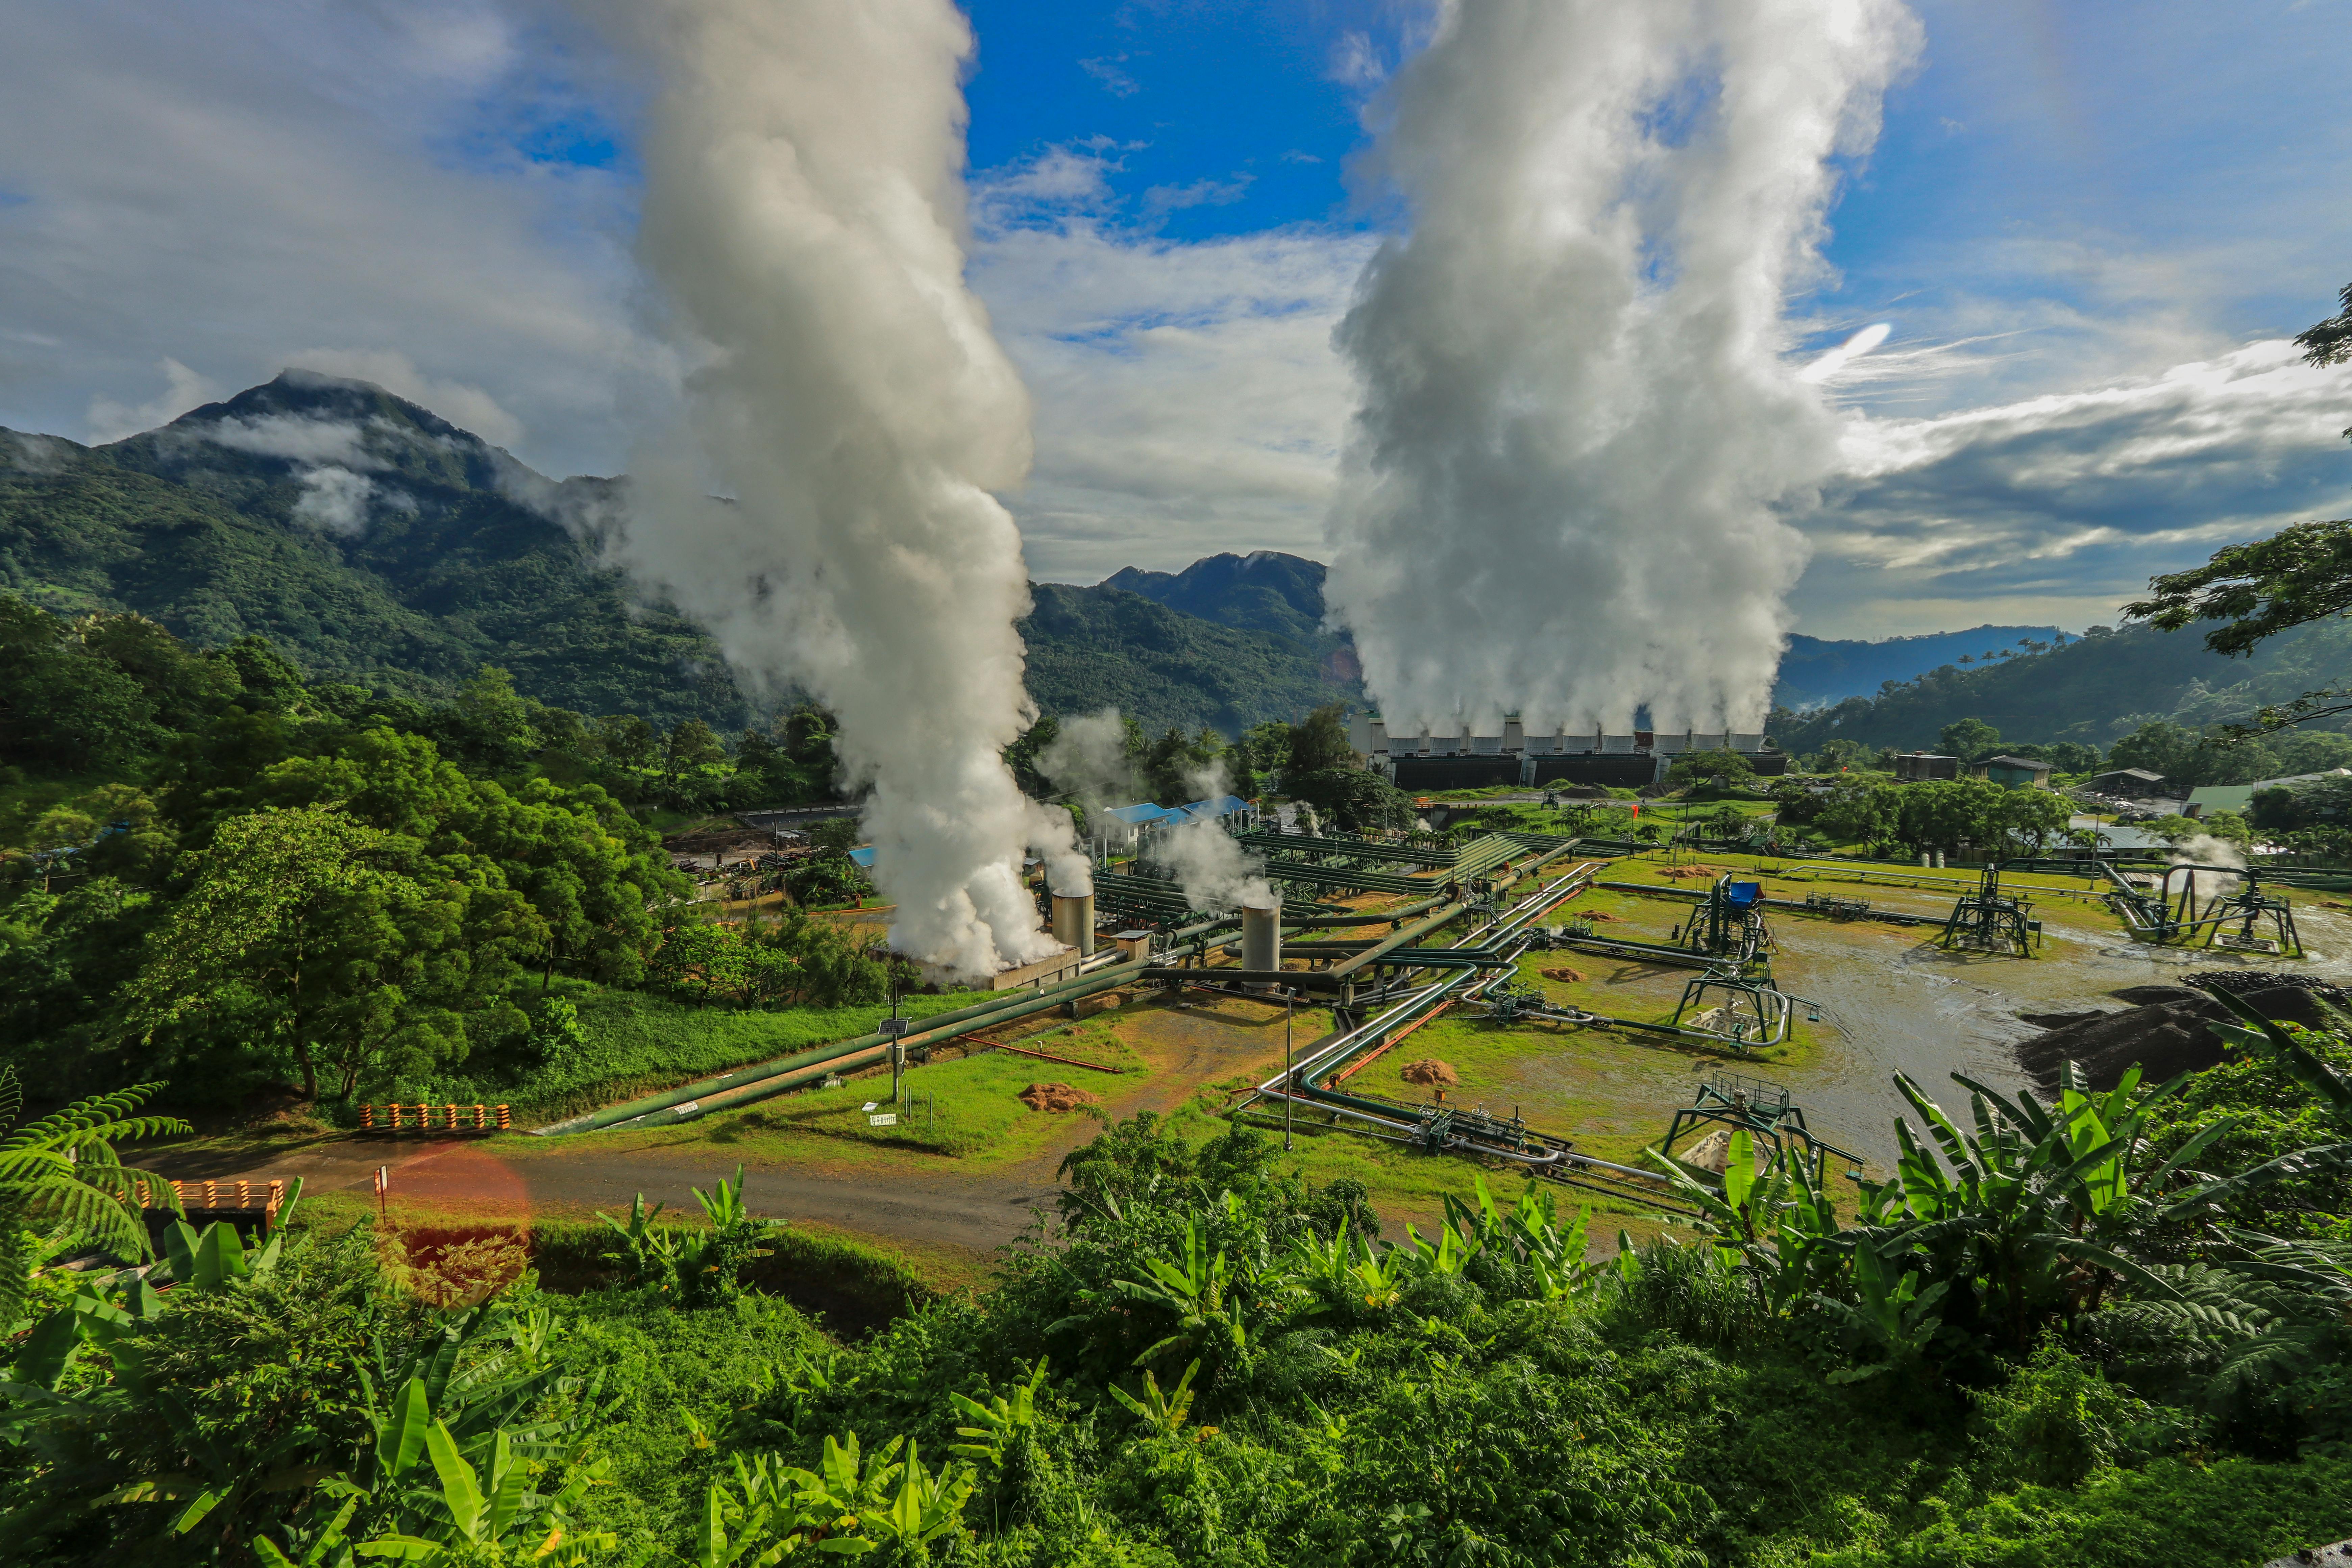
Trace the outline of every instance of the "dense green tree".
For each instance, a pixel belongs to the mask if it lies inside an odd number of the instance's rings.
[[[1189,736],[1172,728],[1145,751],[1139,770],[1143,787],[1155,802],[1165,806],[1186,804],[1207,796],[1222,774],[1218,766],[1225,750],[1223,740],[1213,731],[1204,730]]]
[[[1355,765],[1308,771],[1286,770],[1283,786],[1289,796],[1314,807],[1328,825],[1348,832],[1411,828],[1415,819],[1412,798],[1373,772]]]
[[[1050,714],[1040,718],[1003,750],[1004,760],[1021,791],[1037,800],[1051,800],[1057,792],[1052,783],[1038,770],[1037,758],[1059,738],[1060,720]]]
[[[1667,782],[1677,786],[1686,786],[1707,781],[1718,783],[1726,787],[1744,787],[1755,778],[1754,768],[1746,756],[1735,752],[1721,748],[1691,752],[1678,755],[1668,769]]]
[[[505,887],[494,863],[473,857],[445,857],[427,865],[415,839],[363,826],[340,808],[316,805],[256,812],[225,820],[195,859],[192,885],[149,941],[150,957],[126,1000],[126,1026],[148,1040],[194,1026],[262,1031],[296,1066],[306,1099],[318,1099],[322,1074],[332,1073],[337,1095],[349,1097],[364,1079],[380,1079],[464,1060],[473,1037],[520,1034],[528,1023],[504,996],[517,954],[544,948],[545,931],[526,902]]]
[[[596,725],[598,742],[604,757],[624,769],[646,769],[652,767],[659,756],[660,736],[643,718],[627,714],[613,714],[598,719]]]
[[[163,735],[154,723],[157,702],[136,678],[89,647],[81,635],[94,629],[89,622],[77,626],[8,595],[0,594],[0,763],[77,771],[120,763],[158,742]]]
[[[1874,843],[1891,836],[1899,810],[1900,791],[1897,786],[1855,774],[1840,776],[1822,797],[1814,819],[1833,843]]]
[[[1349,736],[1345,705],[1333,703],[1317,709],[1291,730],[1288,766],[1302,773],[1353,767],[1359,763]]]
[[[452,705],[446,728],[455,753],[478,769],[492,773],[509,773],[522,769],[541,743],[541,737],[532,722],[532,706],[516,693],[509,672],[495,666],[485,666],[461,689]]]
[[[668,776],[674,781],[694,774],[724,758],[725,752],[718,738],[701,720],[690,718],[680,721],[671,729],[663,742],[663,763]]]
[[[1969,717],[1957,720],[1941,727],[1937,739],[1937,752],[1971,763],[1981,761],[1998,752],[2000,747],[2000,732],[1979,718]]]

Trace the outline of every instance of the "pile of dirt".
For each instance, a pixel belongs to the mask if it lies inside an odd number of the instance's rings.
[[[2341,1005],[2345,995],[2339,987],[2317,976],[2305,973],[2232,969],[2193,972],[2182,977],[2187,984],[2207,992],[2226,991],[2237,995],[2278,988],[2297,988],[2323,994]]]
[[[1723,868],[1699,865],[1661,867],[1659,874],[1669,879],[1694,878],[1706,878],[1711,879],[1726,874]]]
[[[1626,918],[1616,914],[1599,910],[1589,910],[1584,912],[1583,918],[1595,921],[1603,921],[1623,923]]]
[[[2210,996],[2181,987],[2136,986],[2114,993],[2119,999],[2137,1004],[2119,1012],[2021,1016],[2032,1023],[2068,1019],[2016,1045],[2018,1061],[2047,1092],[2057,1089],[2063,1062],[2074,1061],[2093,1089],[2111,1089],[2133,1064],[2139,1065],[2147,1082],[2162,1082],[2182,1072],[2203,1070],[2223,1061],[2228,1048],[2209,1026],[2237,1021],[2236,1016]],[[2312,990],[2291,984],[2246,992],[2239,997],[2267,1018],[2311,1026],[2321,1022],[2316,997]]]
[[[2021,1012],[2015,1015],[2021,1021],[2043,1030],[2052,1030],[2063,1028],[2090,1020],[2111,1016],[2108,1010],[2093,1009],[2083,1011],[2062,1013],[2033,1013]]]
[[[1405,1082],[1426,1087],[1446,1087],[1458,1085],[1458,1075],[1449,1064],[1434,1058],[1424,1058],[1406,1064],[1401,1070],[1400,1076]]]
[[[1540,970],[1542,978],[1566,984],[1581,983],[1585,978],[1581,973],[1571,968],[1561,967]]]
[[[1055,1082],[1030,1085],[1016,1097],[1033,1110],[1047,1112],[1071,1112],[1083,1105],[1097,1103],[1097,1096],[1066,1083]]]

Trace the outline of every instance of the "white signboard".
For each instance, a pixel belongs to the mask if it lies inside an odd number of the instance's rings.
[[[898,1122],[898,1115],[894,1112],[869,1115],[869,1126],[877,1127],[895,1126]]]

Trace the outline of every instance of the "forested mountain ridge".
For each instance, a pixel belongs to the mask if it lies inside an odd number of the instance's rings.
[[[2021,643],[2058,641],[2061,634],[2055,626],[1996,626],[1989,624],[1960,631],[1934,633],[1877,640],[1824,639],[1800,634],[1790,636],[1776,676],[1772,700],[1778,705],[1798,710],[1824,705],[1855,696],[1874,696],[1885,681],[1906,682],[1941,664],[1994,657],[2005,649],[2014,656]]]
[[[297,661],[308,675],[422,699],[449,699],[486,663],[508,668],[524,697],[592,715],[631,712],[665,725],[693,717],[731,733],[750,710],[715,642],[601,561],[592,531],[565,524],[610,503],[614,479],[549,479],[478,437],[370,384],[293,371],[157,429],[97,448],[50,437],[0,431],[0,589],[59,613],[135,610],[202,648],[260,634]],[[1197,590],[1177,605],[1106,586],[1035,585],[1039,610],[1021,627],[1031,647],[1031,693],[1046,712],[1076,713],[1115,703],[1150,730],[1217,728],[1230,732],[1358,693],[1343,640],[1319,632],[1321,566],[1285,556],[1282,593],[1218,595],[1202,586],[1218,573],[1123,574]]]
[[[1258,551],[1245,556],[1228,552],[1199,559],[1179,573],[1171,574],[1129,567],[1109,576],[1099,586],[1142,595],[1173,609],[1228,626],[1276,633],[1304,644],[1338,646],[1347,638],[1324,631],[1326,565],[1313,560],[1274,551]]]
[[[1151,733],[1213,729],[1232,737],[1267,719],[1295,721],[1328,702],[1362,700],[1352,662],[1336,663],[1329,649],[1269,631],[1219,624],[1106,584],[1091,586],[1033,584],[1035,608],[1019,626],[1029,649],[1028,688],[1043,711],[1057,714],[1081,713],[1113,704]]]
[[[1962,718],[1980,718],[2017,744],[2074,742],[2105,746],[2144,723],[2163,719],[2192,729],[2250,718],[2260,705],[2352,680],[2352,623],[2334,619],[2299,627],[2270,638],[2249,658],[2228,658],[2207,650],[2197,627],[2171,634],[2143,625],[2096,628],[2063,647],[1965,668],[1945,665],[1871,699],[1854,698],[1801,719],[1776,719],[1773,735],[1785,749],[1805,753],[1840,738],[1874,747],[1931,747],[1943,726]]]
[[[447,696],[485,663],[506,666],[525,695],[586,713],[635,712],[667,722],[691,716],[725,728],[740,727],[746,708],[712,640],[674,611],[646,602],[556,517],[551,500],[605,481],[550,482],[478,438],[372,384],[290,372],[222,404],[206,405],[158,429],[95,449],[46,436],[0,437],[0,585],[55,611],[136,610],[203,647],[258,633],[288,651],[311,676],[416,696]]]

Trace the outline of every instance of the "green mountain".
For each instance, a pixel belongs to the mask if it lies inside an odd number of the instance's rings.
[[[471,434],[370,384],[289,370],[268,384],[193,411],[162,428],[100,447],[0,430],[0,587],[56,611],[137,610],[201,647],[260,634],[294,658],[310,675],[422,698],[447,698],[484,663],[505,666],[524,695],[590,714],[634,712],[666,725],[693,716],[730,732],[745,723],[749,708],[713,641],[678,613],[646,600],[600,560],[585,520],[609,500],[614,480],[549,479]],[[1116,703],[1151,731],[1241,728],[1360,693],[1346,643],[1319,631],[1321,565],[1287,556],[1252,556],[1253,571],[1233,572],[1224,555],[1178,574],[1122,573],[1150,589],[1176,584],[1172,605],[1155,593],[1036,584],[1037,611],[1022,627],[1031,647],[1031,693],[1046,712],[1073,713]]]
[[[565,508],[592,500],[605,480],[547,481],[500,450],[372,384],[289,371],[268,384],[193,411],[163,427],[95,449],[52,437],[0,433],[0,586],[57,611],[136,610],[199,646],[217,646],[251,633],[271,638],[312,675],[417,696],[446,696],[485,662],[507,666],[525,694],[591,714],[632,711],[667,722],[691,715],[727,728],[740,726],[746,707],[713,643],[681,616],[633,595],[619,573],[599,565],[593,544],[554,521]]]
[[[1322,631],[1326,568],[1322,563],[1277,552],[1261,551],[1244,556],[1227,552],[1202,559],[1175,574],[1128,567],[1106,579],[1101,586],[1142,595],[1166,606],[1227,626],[1276,633],[1301,643],[1344,641]]]
[[[1092,587],[1033,584],[1035,609],[1019,626],[1029,647],[1029,688],[1041,710],[1067,715],[1115,705],[1150,733],[1213,728],[1231,736],[1265,719],[1296,720],[1327,702],[1362,700],[1350,656],[1345,666],[1317,642],[1278,632],[1218,623],[1115,586],[1117,577]]]
[[[2305,691],[2352,682],[2352,622],[2335,620],[2304,626],[2271,638],[2250,659],[2225,658],[2205,648],[2199,629],[2168,634],[2145,626],[2097,627],[2064,647],[1966,668],[1944,664],[1874,699],[1853,698],[1799,720],[1776,719],[1774,738],[1791,752],[1812,752],[1832,738],[1905,748],[1932,745],[1944,724],[1970,716],[1990,722],[2011,743],[2076,742],[2104,746],[2148,721],[2165,720],[2191,728],[2249,718],[2259,705],[2290,699]]]
[[[1874,641],[1822,639],[1800,634],[1791,636],[1776,675],[1772,699],[1775,705],[1801,710],[1858,696],[1875,696],[1885,683],[1909,681],[1930,669],[1966,657],[1970,662],[2005,649],[2013,655],[2021,642],[2055,642],[2060,634],[2055,626],[1987,626],[1961,631],[1933,633]]]

